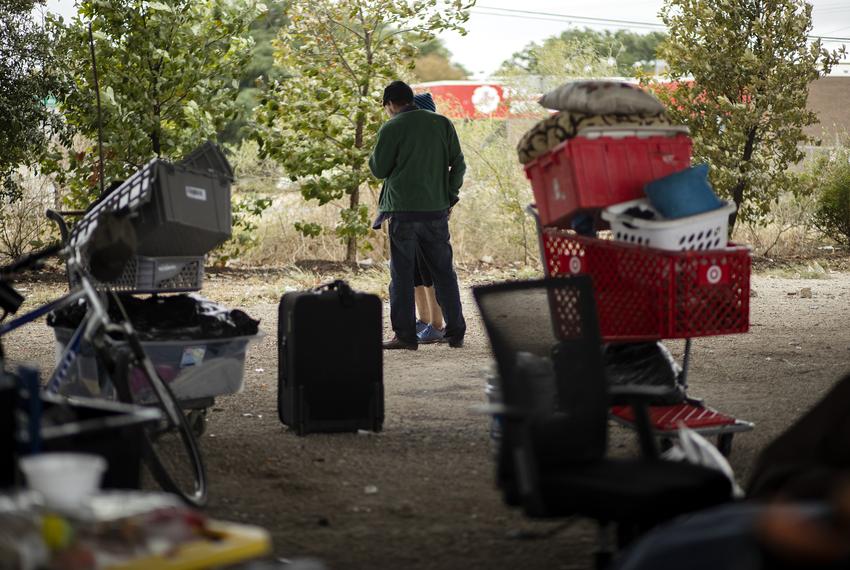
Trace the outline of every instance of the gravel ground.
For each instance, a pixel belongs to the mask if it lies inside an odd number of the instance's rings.
[[[484,376],[490,364],[489,349],[467,288],[463,296],[470,327],[465,347],[456,351],[444,345],[387,353],[385,358],[386,421],[383,433],[295,436],[277,421],[276,298],[294,281],[281,273],[210,274],[204,296],[242,308],[261,320],[266,336],[249,348],[243,392],[218,399],[210,413],[202,442],[211,481],[209,513],[215,517],[260,525],[272,532],[275,556],[289,559],[307,556],[322,558],[330,569],[393,568],[427,569],[590,568],[595,528],[584,520],[559,530],[561,521],[530,522],[504,506],[494,486],[487,417],[475,413],[473,407],[484,402]],[[745,483],[759,450],[819,398],[850,368],[850,307],[848,303],[850,273],[831,273],[827,279],[805,280],[754,275],[750,334],[694,340],[690,391],[715,408],[756,423],[755,431],[736,436],[731,461],[739,480]],[[41,323],[20,330],[3,340],[10,358],[50,366],[54,357],[52,332]],[[23,283],[31,305],[61,293],[61,282]],[[612,445],[626,452],[637,449],[631,433],[612,425]],[[327,276],[304,277],[300,272],[296,287],[324,280]],[[377,290],[385,285],[380,280],[364,281],[363,288]],[[683,342],[668,343],[676,356],[681,356]],[[486,275],[468,275],[463,281],[486,280]],[[810,287],[811,297],[799,293]]]

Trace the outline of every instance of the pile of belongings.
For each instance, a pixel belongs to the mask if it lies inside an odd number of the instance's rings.
[[[673,405],[683,402],[686,396],[684,387],[679,381],[682,369],[675,361],[669,350],[660,342],[643,342],[641,343],[610,343],[602,346],[606,378],[610,386],[633,386],[666,387],[669,391],[647,400],[650,405]],[[522,395],[528,400],[524,404],[535,410],[545,413],[557,412],[558,404],[557,382],[554,364],[550,358],[520,351],[517,355],[515,374],[528,391]]]
[[[535,125],[522,137],[517,146],[519,162],[525,164],[546,153],[565,141],[574,137],[589,129],[600,130],[640,130],[645,129],[687,132],[687,127],[672,124],[662,103],[651,94],[630,83],[618,81],[582,80],[567,83],[545,94],[539,101],[542,106],[556,112]]]
[[[709,180],[709,166],[703,163],[680,170],[648,182],[643,186],[644,198],[613,204],[601,212],[602,219],[609,223],[614,239],[663,250],[680,251],[696,250],[701,251],[722,249],[727,246],[729,216],[735,211],[735,204],[721,199],[717,196]]]
[[[653,94],[629,82],[606,80],[576,80],[564,84],[544,94],[537,102],[554,113],[536,124],[522,137],[517,146],[519,161],[528,168],[534,160],[553,151],[565,142],[578,136],[591,138],[608,137],[688,135],[688,127],[672,123],[663,104]],[[600,216],[611,226],[615,239],[662,249],[718,249],[726,246],[726,232],[728,223],[721,220],[734,211],[734,205],[718,198],[710,184],[708,164],[698,164],[650,181],[643,186],[644,196],[639,200],[610,204]],[[583,235],[594,235],[599,226],[594,213],[583,211],[572,218],[572,228]],[[712,218],[695,218],[710,213]],[[695,223],[703,226],[690,228]],[[700,243],[693,243],[698,236]],[[688,232],[693,229],[693,238]]]
[[[257,335],[259,322],[238,309],[230,309],[196,294],[183,294],[166,296],[152,296],[145,298],[129,295],[120,295],[120,301],[140,339],[146,341],[190,339],[199,340]],[[67,328],[72,330],[79,326],[86,314],[86,305],[81,302],[48,315],[48,325],[52,327]],[[123,320],[123,313],[110,296],[109,316],[117,321]]]
[[[42,498],[32,491],[0,497],[0,569],[48,568],[52,570],[94,570],[104,568],[187,567],[191,551],[195,557],[215,547],[220,553],[227,549],[221,527],[201,512],[182,504],[174,495],[130,490],[106,490],[93,495],[76,509],[57,512],[44,506]],[[159,565],[154,557],[162,557]],[[180,547],[188,547],[184,554]]]
[[[535,124],[519,141],[517,149],[519,162],[525,166],[576,136],[626,136],[646,134],[676,135],[689,133],[686,126],[673,124],[664,106],[655,96],[633,84],[622,81],[600,80],[580,80],[568,82],[540,97],[539,105],[555,113]],[[617,205],[616,217],[624,219],[622,226],[631,221],[655,222],[684,217],[719,208],[724,205],[713,192],[707,180],[708,170],[706,165],[698,165],[645,185],[645,198]],[[643,385],[670,388],[669,392],[650,401],[651,405],[674,405],[683,402],[686,397],[680,369],[668,349],[660,342],[606,344],[603,349],[607,379],[610,385]],[[595,236],[594,214],[582,213],[573,218],[573,229],[586,235]]]

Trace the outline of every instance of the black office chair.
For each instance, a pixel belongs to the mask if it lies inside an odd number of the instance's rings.
[[[502,419],[502,437],[498,457],[497,480],[507,504],[521,507],[527,516],[537,518],[581,516],[598,520],[602,533],[615,524],[620,547],[649,528],[673,517],[731,500],[731,484],[719,471],[659,459],[648,423],[646,402],[664,389],[650,387],[607,387],[600,338],[590,277],[584,276],[477,286],[473,291],[490,340],[500,376],[503,406],[495,411]],[[642,453],[641,458],[619,459],[607,457],[608,409],[612,401],[634,404]],[[597,554],[597,567],[605,567],[611,557],[606,548]]]

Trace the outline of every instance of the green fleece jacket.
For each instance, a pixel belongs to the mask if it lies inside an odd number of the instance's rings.
[[[457,134],[451,121],[444,116],[425,110],[410,110],[398,114],[388,120],[379,130],[376,144],[369,161],[370,170],[376,178],[385,179],[379,203],[379,212],[425,212],[446,210],[457,202],[466,167]]]

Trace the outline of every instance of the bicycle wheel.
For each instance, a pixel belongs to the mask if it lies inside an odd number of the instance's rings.
[[[163,489],[176,494],[191,505],[200,507],[207,503],[207,483],[205,467],[197,440],[188,420],[167,384],[158,375],[153,364],[144,351],[136,335],[128,335],[129,352],[121,350],[116,361],[113,381],[120,401],[140,405],[156,405],[162,410],[163,420],[146,431],[143,446],[144,460],[152,476]]]

